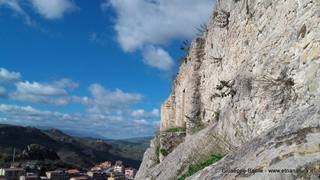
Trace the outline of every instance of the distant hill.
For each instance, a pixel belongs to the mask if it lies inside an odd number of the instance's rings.
[[[46,154],[49,152],[54,155],[56,153],[59,158],[54,163],[70,165],[71,167],[88,168],[97,163],[108,160],[112,161],[121,160],[128,166],[138,168],[140,164],[144,152],[147,146],[146,143],[150,138],[145,139],[141,138],[129,140],[99,140],[91,138],[84,138],[74,137],[67,135],[61,131],[56,129],[42,130],[35,128],[0,124],[0,165],[3,166],[7,165],[11,162],[13,149],[16,148],[17,161],[36,160],[43,159],[43,156],[38,157],[33,154]],[[23,159],[19,159],[19,157],[24,157]]]
[[[106,140],[104,141],[110,144],[114,147],[111,151],[111,152],[119,154],[121,157],[132,158],[138,160],[142,160],[143,156],[144,153],[149,146],[150,144],[150,142],[153,137],[143,137],[139,138],[135,138],[120,140]]]

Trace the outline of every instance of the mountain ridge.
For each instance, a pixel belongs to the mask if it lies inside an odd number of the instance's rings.
[[[116,140],[111,143],[97,139],[91,138],[90,139],[86,138],[73,137],[66,134],[62,131],[55,129],[50,129],[42,130],[31,127],[23,127],[14,125],[0,124],[0,142],[1,164],[6,166],[10,165],[13,148],[16,148],[17,157],[31,145],[37,145],[55,151],[59,157],[61,162],[80,168],[88,168],[97,163],[108,160],[111,161],[122,160],[127,166],[131,166],[137,168],[139,167],[145,146],[141,146],[138,144],[130,145],[139,149],[131,152],[127,147],[123,148],[126,144],[125,140],[118,145]],[[127,152],[126,157],[124,157],[122,151]]]

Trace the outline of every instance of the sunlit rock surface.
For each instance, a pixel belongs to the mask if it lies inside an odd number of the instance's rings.
[[[186,128],[186,137],[183,142],[159,162],[159,155],[155,152],[160,140],[155,140],[145,154],[144,160],[135,179],[146,179],[173,180],[186,172],[190,166],[200,163],[215,153],[227,154],[224,159],[188,178],[196,179],[317,179],[320,171],[320,70],[320,1],[316,0],[219,0],[216,6],[202,36],[194,39],[191,45],[188,55],[181,64],[179,72],[174,82],[171,94],[161,109],[161,131],[175,127]],[[303,170],[291,173],[267,173],[271,169],[314,169],[313,173],[307,173]],[[249,169],[256,169],[264,172],[250,173],[238,173],[226,172],[231,169]]]

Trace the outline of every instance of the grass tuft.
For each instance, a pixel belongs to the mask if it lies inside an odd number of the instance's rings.
[[[164,132],[184,132],[187,130],[185,128],[179,127],[173,127],[175,128],[170,128],[165,130]]]
[[[168,151],[166,150],[162,148],[161,147],[160,152],[163,156],[166,156],[170,153],[166,152]]]
[[[177,179],[179,180],[185,180],[186,178],[191,176],[205,168],[209,166],[222,159],[223,157],[223,155],[219,154],[213,154],[211,158],[205,161],[204,162],[197,165],[196,165],[189,167],[188,171],[184,174]]]
[[[216,113],[215,111],[213,116],[215,120],[215,121],[219,121],[220,117],[220,111],[216,111]]]

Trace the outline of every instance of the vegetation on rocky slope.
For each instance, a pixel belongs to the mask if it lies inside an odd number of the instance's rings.
[[[171,94],[163,104],[161,110],[161,131],[176,126],[186,127],[186,138],[178,145],[170,149],[169,154],[159,164],[153,163],[157,155],[153,150],[157,147],[154,142],[147,152],[136,179],[148,179],[164,180],[177,178],[199,180],[215,179],[219,180],[228,179],[317,179],[320,173],[302,173],[295,170],[314,168],[315,164],[319,164],[320,156],[319,145],[320,139],[319,122],[320,106],[320,87],[319,83],[320,75],[320,50],[318,38],[320,34],[318,26],[320,22],[318,12],[320,5],[320,1],[279,1],[275,0],[253,1],[224,0],[218,2],[207,25],[208,31],[204,33],[202,38],[197,38],[192,41],[187,58],[187,64],[182,63],[173,85]],[[212,162],[202,162],[213,153],[228,153],[224,160],[208,167]],[[253,168],[264,173],[223,173],[227,169],[248,169]],[[288,169],[293,169],[297,173],[268,173],[268,169]],[[160,138],[160,143],[162,147],[172,142],[172,138]],[[311,133],[306,136],[305,132]]]
[[[179,127],[173,127],[175,128],[170,128],[165,130],[165,132],[184,132],[187,130],[185,128]]]
[[[191,176],[196,173],[200,171],[208,166],[209,166],[215,163],[223,158],[223,155],[219,154],[213,154],[210,159],[207,160],[199,164],[189,167],[188,171],[177,179],[180,180],[184,180],[188,177]]]

